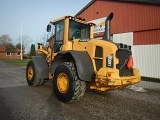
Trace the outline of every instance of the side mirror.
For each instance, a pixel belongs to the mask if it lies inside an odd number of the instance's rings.
[[[47,26],[47,32],[51,32],[51,25],[49,23]]]

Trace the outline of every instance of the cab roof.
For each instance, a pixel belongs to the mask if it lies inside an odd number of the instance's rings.
[[[65,16],[58,18],[59,19],[51,20],[50,23],[54,24],[59,21],[66,19],[70,19],[80,23],[87,24],[88,25],[89,24],[96,25],[93,23],[84,21],[84,19],[79,18],[71,16]]]

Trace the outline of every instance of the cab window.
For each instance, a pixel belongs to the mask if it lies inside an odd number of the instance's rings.
[[[55,39],[56,41],[60,41],[63,40],[64,30],[64,21],[63,20],[56,23],[55,24]]]
[[[80,38],[78,39],[86,39],[90,38],[90,26],[85,24],[81,23],[71,20],[70,19],[69,28],[69,39],[71,40]]]
[[[58,52],[60,49],[63,43],[64,35],[64,20],[60,21],[56,23],[55,24],[55,40],[54,43],[55,41],[54,46],[54,52]]]

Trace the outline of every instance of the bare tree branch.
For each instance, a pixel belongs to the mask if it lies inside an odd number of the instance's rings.
[[[3,35],[1,35],[0,38],[0,45],[4,45],[10,43],[11,43],[11,39],[9,35],[5,34]]]
[[[48,38],[47,34],[44,33],[37,42],[40,43],[41,43],[45,46],[46,46],[46,42]]]
[[[22,49],[25,50],[29,44],[31,42],[32,42],[31,36],[30,38],[28,35],[24,35],[23,37],[22,35]],[[21,45],[20,40],[21,42],[21,37],[19,37],[18,40],[19,41],[16,45],[16,47],[20,48],[21,50]]]

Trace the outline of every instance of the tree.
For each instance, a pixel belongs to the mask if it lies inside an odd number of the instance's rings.
[[[9,35],[5,34],[4,34],[0,36],[0,46],[5,46],[6,47],[6,51],[9,52],[15,52],[15,47],[13,43],[12,45],[12,41]]]
[[[32,40],[31,37],[27,36],[29,35],[25,35],[23,36],[22,37],[22,48],[24,51]],[[21,43],[20,40],[21,42],[21,37],[19,37],[18,40],[19,42],[17,44],[19,48],[21,48],[20,45],[21,47]]]
[[[16,48],[21,49],[21,43],[17,43],[15,46]],[[22,45],[22,50],[24,50],[24,45]]]
[[[31,45],[30,54],[30,59],[31,57],[36,55],[35,46],[34,44]]]
[[[15,46],[11,43],[7,43],[5,44],[7,52],[15,52]]]
[[[45,45],[46,47],[47,38],[48,40],[48,35],[44,33],[40,38],[38,41],[38,43],[42,43],[44,47]]]
[[[11,39],[9,35],[5,34],[3,35],[1,35],[0,38],[0,45],[4,45],[10,43],[11,43]]]

